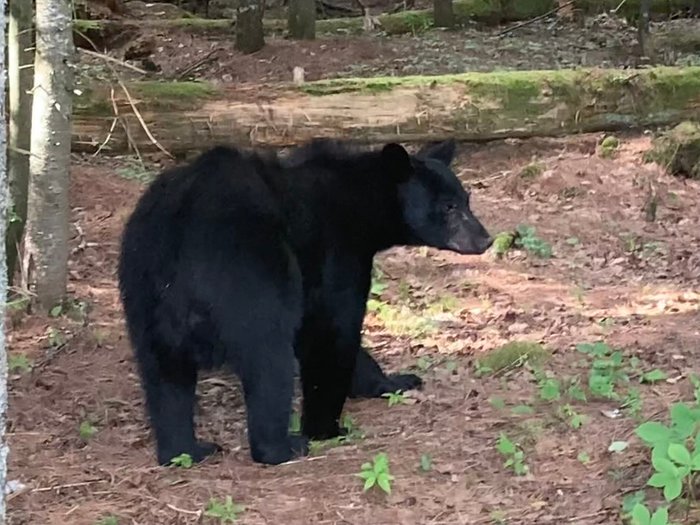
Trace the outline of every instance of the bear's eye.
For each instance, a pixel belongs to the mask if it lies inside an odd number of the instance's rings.
[[[456,203],[452,202],[448,202],[443,205],[443,210],[444,208],[445,212],[452,212],[456,210],[458,208],[457,207]]]

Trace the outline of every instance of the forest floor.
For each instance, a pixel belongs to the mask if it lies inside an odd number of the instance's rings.
[[[224,445],[226,452],[190,469],[157,467],[118,298],[115,273],[121,229],[147,179],[166,162],[151,157],[143,167],[132,158],[75,157],[72,172],[72,249],[69,290],[77,305],[49,317],[10,313],[10,473],[15,490],[9,497],[10,524],[184,524],[224,522],[203,514],[211,499],[243,505],[237,524],[618,524],[623,499],[643,488],[650,474],[649,451],[633,433],[640,420],[666,420],[670,404],[700,395],[690,382],[700,347],[700,183],[670,177],[640,159],[650,143],[647,136],[624,136],[613,158],[602,158],[596,150],[599,135],[460,146],[456,170],[473,192],[473,209],[494,234],[524,224],[535,227],[535,236],[553,247],[550,259],[515,248],[502,258],[465,256],[428,249],[396,248],[377,257],[379,271],[363,337],[386,370],[414,370],[425,378],[425,388],[391,407],[385,399],[348,401],[346,409],[354,430],[348,442],[318,447],[311,457],[271,468],[252,463],[245,434],[244,405],[237,380],[215,373],[200,381],[199,435]],[[575,346],[598,341],[622,352],[615,388],[618,400],[596,398],[587,391],[592,361]],[[489,372],[483,359],[513,340],[541,343],[548,351],[538,360],[522,360],[498,372]],[[373,489],[365,493],[357,473],[378,452],[386,452],[394,479],[390,496]],[[517,476],[496,449],[500,432],[521,446],[529,473]],[[659,200],[655,221],[644,220],[651,183]],[[677,523],[699,523],[700,511],[692,507],[675,515]],[[621,453],[608,451],[615,440],[629,444]],[[658,491],[648,491],[647,499],[659,503]],[[651,371],[650,385],[639,380]]]

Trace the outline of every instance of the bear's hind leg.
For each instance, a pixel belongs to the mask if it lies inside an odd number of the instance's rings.
[[[188,359],[177,358],[170,353],[167,357],[163,355],[152,355],[147,359],[140,359],[142,377],[151,424],[154,431],[157,449],[157,458],[160,465],[168,465],[173,458],[183,454],[188,454],[194,462],[199,462],[221,449],[217,444],[206,442],[197,442],[194,431],[194,409],[197,372],[195,364]]]

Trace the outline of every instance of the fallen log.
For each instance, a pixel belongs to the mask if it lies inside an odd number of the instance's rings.
[[[543,15],[555,7],[555,0],[454,0],[453,7],[457,26],[472,20],[492,25],[526,20]],[[86,34],[93,40],[107,40],[101,33],[111,35],[119,32],[119,28],[124,27],[131,31],[135,29],[147,27],[153,29],[178,28],[189,32],[210,34],[219,33],[232,33],[234,20],[228,19],[206,19],[195,17],[155,20],[75,20],[74,25],[78,39],[81,34]],[[376,17],[382,31],[389,34],[420,33],[433,27],[433,13],[432,9],[406,11],[380,15]],[[618,0],[576,0],[574,7],[585,13],[590,14],[613,10],[620,16],[635,18],[639,15],[639,0],[628,0],[622,3]],[[321,34],[358,33],[363,32],[363,17],[345,17],[332,19],[317,20],[316,25],[317,32]],[[677,12],[700,13],[700,6],[696,0],[651,0],[651,14],[668,16]],[[264,19],[264,29],[268,34],[286,32],[286,20],[272,19]]]
[[[123,152],[135,145],[141,151],[155,149],[155,145],[144,131],[141,119],[163,147],[173,153],[204,149],[216,143],[288,146],[316,137],[343,138],[362,142],[425,141],[451,137],[462,140],[479,141],[511,137],[552,136],[582,132],[608,131],[674,124],[683,120],[700,119],[700,67],[678,68],[661,67],[641,70],[572,70],[477,73],[428,77],[400,77],[329,80],[309,83],[301,86],[236,86],[216,87],[203,83],[173,83],[137,82],[128,85],[131,101],[118,88],[114,96],[119,116],[114,118],[109,86],[97,87],[76,98],[73,131],[73,150],[93,152],[109,137],[104,151]],[[140,117],[132,111],[131,103],[138,105]]]

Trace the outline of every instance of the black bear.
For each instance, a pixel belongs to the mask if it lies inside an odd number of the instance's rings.
[[[117,276],[129,334],[134,349],[161,465],[185,452],[198,462],[220,447],[195,439],[193,412],[198,371],[228,365],[241,379],[247,411],[248,435],[253,461],[270,464],[281,463],[308,452],[308,439],[325,439],[340,435],[339,417],[352,385],[375,254],[396,245],[424,245],[465,254],[482,254],[493,240],[469,208],[469,195],[449,167],[454,154],[454,141],[443,142],[411,155],[399,144],[389,144],[377,151],[357,151],[338,143],[322,140],[303,146],[288,159],[218,146],[186,165],[164,171],[143,194],[125,227]],[[293,392],[295,356],[299,362],[303,392],[301,437],[288,434]],[[385,376],[365,351],[360,363],[370,376],[365,388]]]

